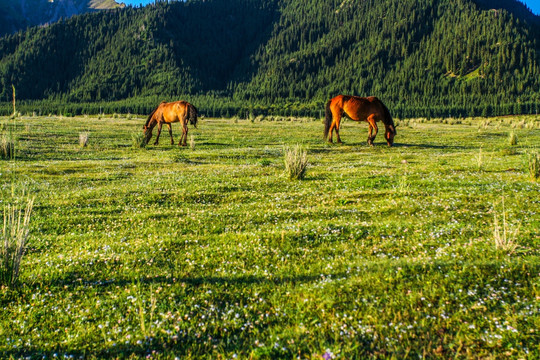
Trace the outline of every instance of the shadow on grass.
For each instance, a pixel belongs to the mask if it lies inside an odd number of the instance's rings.
[[[83,358],[116,359],[153,356],[161,353],[172,354],[180,357],[192,355],[195,347],[200,354],[205,353],[211,358],[210,354],[218,348],[220,353],[261,351],[268,358],[293,358],[295,349],[268,347],[263,349],[253,348],[253,337],[245,334],[241,327],[232,327],[223,332],[218,324],[214,329],[210,329],[203,334],[181,330],[176,333],[167,334],[159,331],[144,338],[141,343],[132,343],[108,345],[100,349],[86,350],[87,344],[83,343],[66,346],[58,345],[51,350],[38,348],[12,349],[2,354],[8,358]],[[336,274],[288,276],[270,278],[255,276],[227,277],[187,277],[178,279],[162,276],[133,279],[124,279],[105,281],[82,281],[72,280],[44,282],[34,285],[36,289],[45,286],[54,286],[77,285],[99,287],[105,291],[110,291],[118,286],[127,286],[136,284],[165,286],[169,284],[187,284],[193,286],[209,285],[234,286],[248,286],[260,284],[278,285],[304,283],[319,281],[330,278],[343,278],[348,276],[346,272]],[[256,332],[263,333],[272,325],[283,321],[288,322],[287,318],[281,319],[270,319],[255,326]],[[363,352],[369,349],[370,340],[362,338],[358,340],[364,347]],[[302,352],[309,352],[308,348],[302,348]],[[332,341],[333,337],[328,334],[328,341]],[[67,278],[80,275],[72,274]]]
[[[253,336],[244,333],[241,327],[229,327],[225,333],[219,324],[201,332],[191,332],[181,329],[174,333],[156,332],[145,337],[140,343],[106,344],[103,348],[86,350],[88,345],[83,341],[69,346],[58,345],[51,349],[41,349],[37,347],[10,349],[2,354],[7,358],[42,358],[51,356],[59,358],[63,357],[117,359],[159,355],[163,353],[178,356],[193,356],[194,353],[207,354],[209,359],[216,350],[221,353],[251,351],[265,358],[291,358],[300,351],[307,352],[314,349],[307,349],[301,344],[299,349],[292,346],[287,348],[269,347],[263,349],[253,348]],[[402,277],[387,282],[379,290],[382,294],[394,288],[398,283],[409,282],[404,289],[422,290],[424,286],[424,277],[431,273],[438,273],[438,279],[445,279],[448,274],[452,275],[442,287],[451,284],[464,289],[482,279],[490,282],[492,286],[506,286],[506,280],[522,281],[533,272],[537,272],[540,268],[538,261],[531,262],[516,258],[511,260],[502,268],[499,260],[491,259],[467,262],[455,261],[412,262],[405,260],[385,260],[365,263],[363,271],[377,277],[400,270]],[[98,287],[107,292],[116,287],[137,284],[149,285],[186,284],[197,286],[208,284],[248,286],[261,284],[276,285],[284,285],[322,281],[326,279],[343,279],[360,276],[359,272],[338,272],[331,274],[302,274],[295,276],[279,276],[270,278],[257,276],[222,277],[218,276],[174,278],[163,276],[103,281],[74,281],[69,279],[35,284],[36,289],[47,285],[60,286],[69,284]],[[358,339],[357,352],[360,358],[369,357],[377,353],[377,342],[368,335],[361,335]],[[253,333],[263,334],[270,328],[290,321],[286,318],[271,318],[256,325]],[[332,342],[334,335],[329,332],[321,335],[323,341]],[[481,296],[487,295],[490,290],[486,290]],[[66,275],[73,278],[79,274]],[[492,282],[495,277],[500,280]],[[395,354],[401,357],[405,354]]]
[[[353,149],[363,148],[364,149],[387,149],[391,150],[393,148],[413,148],[436,149],[466,149],[477,148],[472,146],[452,145],[421,144],[414,144],[395,142],[392,147],[389,147],[386,142],[375,142],[373,147],[369,145],[364,140],[359,142],[343,142],[339,144],[337,143],[327,143],[326,147],[319,149],[310,149],[309,152],[329,152],[342,147]]]
[[[409,148],[430,149],[449,149],[460,150],[471,149],[475,149],[478,148],[473,146],[453,145],[447,145],[425,144],[418,144],[398,143],[394,143],[393,147],[396,148]]]

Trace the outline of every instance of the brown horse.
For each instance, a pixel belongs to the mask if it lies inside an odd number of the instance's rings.
[[[180,139],[179,146],[186,146],[187,142],[188,126],[188,120],[196,129],[198,111],[193,105],[185,101],[178,101],[174,102],[162,102],[148,117],[143,129],[145,136],[145,142],[148,143],[152,136],[152,131],[155,126],[158,125],[158,133],[154,145],[158,145],[159,138],[162,126],[165,123],[168,127],[171,140],[171,144],[174,144],[171,123],[180,122],[182,126],[182,135]]]
[[[393,120],[386,106],[377,97],[363,97],[342,95],[338,95],[328,101],[326,105],[325,120],[324,138],[331,142],[334,129],[337,137],[337,142],[342,143],[339,135],[340,121],[343,114],[355,121],[365,121],[369,123],[368,144],[373,146],[373,142],[378,132],[377,121],[382,121],[386,128],[385,137],[389,146],[393,146],[394,136],[397,134]]]

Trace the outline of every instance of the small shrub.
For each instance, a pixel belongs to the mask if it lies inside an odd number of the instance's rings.
[[[514,146],[517,145],[518,141],[517,135],[516,135],[514,131],[511,131],[508,138],[508,142],[510,146]]]
[[[87,147],[88,144],[89,134],[88,132],[84,132],[79,134],[79,146],[82,148]]]
[[[292,180],[300,180],[304,179],[308,164],[307,157],[307,152],[304,148],[299,145],[292,147],[286,147],[284,150],[284,158],[285,168],[288,178]]]
[[[143,132],[138,131],[133,133],[132,133],[131,137],[132,141],[132,148],[137,149],[146,147],[147,143],[145,136]]]
[[[540,154],[536,151],[532,151],[528,153],[528,166],[529,174],[531,181],[537,181],[540,177]]]
[[[12,159],[14,158],[15,148],[15,144],[13,140],[8,136],[4,134],[0,137],[0,158],[5,160]]]
[[[29,232],[29,225],[31,213],[33,206],[33,199],[29,199],[27,204],[25,210],[14,205],[9,205],[4,209],[3,218],[2,236],[0,240],[0,284],[4,286],[13,286],[17,283],[19,275],[21,261],[24,254],[26,242]]]

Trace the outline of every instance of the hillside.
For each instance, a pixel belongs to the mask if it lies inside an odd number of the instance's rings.
[[[159,99],[184,97],[194,99],[202,110],[223,115],[246,110],[261,112],[318,113],[326,98],[341,93],[378,96],[390,105],[397,116],[418,116],[523,113],[532,113],[540,99],[540,35],[537,18],[513,0],[498,1],[499,8],[465,0],[429,0],[421,2],[410,0],[281,1],[275,0],[209,0],[157,4],[141,8],[77,16],[57,24],[42,28],[36,28],[0,39],[0,98],[7,103],[11,98],[11,84],[15,84],[19,99],[34,100],[47,99],[47,106],[70,103],[73,112],[93,112],[98,107],[72,105],[78,103],[101,103],[125,99],[135,111],[145,112]]]
[[[98,10],[105,10],[125,7],[125,5],[118,3],[113,0],[0,0],[0,36],[22,30],[32,26],[48,24],[56,22],[63,18],[68,18],[72,16]]]

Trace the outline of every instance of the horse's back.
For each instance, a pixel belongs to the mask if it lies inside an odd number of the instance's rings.
[[[168,123],[181,122],[186,117],[187,111],[187,101],[179,101],[171,102],[162,104],[162,112],[163,116],[162,117],[164,122]]]
[[[377,120],[381,120],[384,116],[384,107],[379,99],[374,96],[363,97],[350,95],[339,95],[334,98],[336,106],[341,107],[350,118],[357,121],[366,121],[368,117],[373,115]]]

